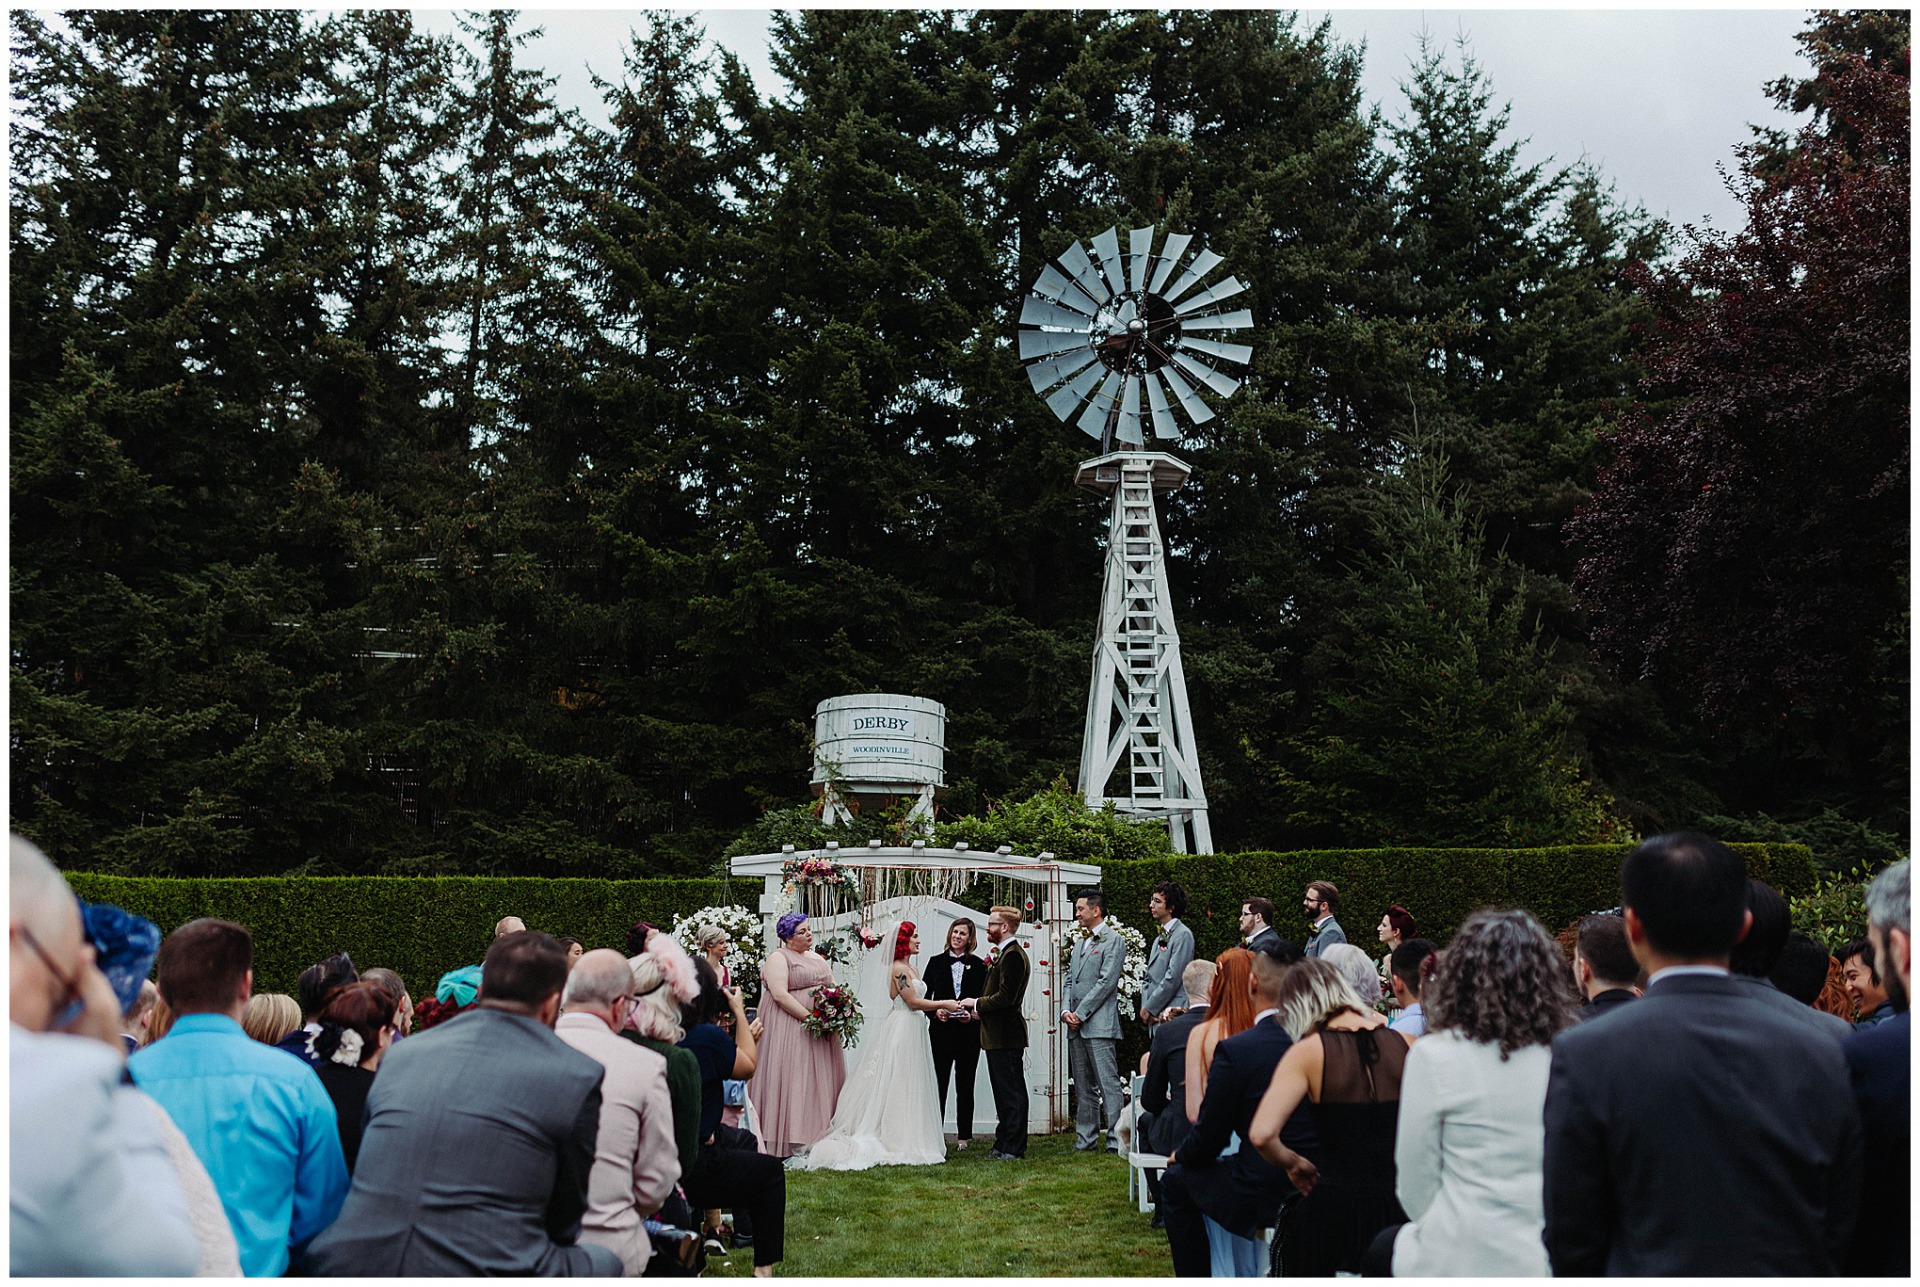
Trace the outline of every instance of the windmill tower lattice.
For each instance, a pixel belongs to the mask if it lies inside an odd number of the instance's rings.
[[[1095,259],[1076,241],[1042,271],[1021,313],[1020,352],[1031,382],[1057,416],[1100,440],[1103,454],[1078,466],[1076,483],[1112,498],[1099,634],[1095,643],[1078,787],[1091,807],[1111,801],[1125,814],[1165,818],[1177,851],[1211,853],[1212,844],[1158,522],[1156,497],[1183,484],[1191,469],[1169,453],[1147,450],[1150,439],[1179,439],[1179,414],[1198,425],[1214,414],[1188,378],[1218,396],[1229,396],[1241,383],[1207,361],[1244,366],[1252,349],[1203,335],[1251,327],[1251,310],[1223,311],[1218,305],[1246,288],[1234,277],[1193,293],[1222,259],[1204,248],[1182,267],[1191,236],[1169,235],[1159,255],[1153,252],[1153,228],[1131,230],[1123,257],[1116,228],[1092,238]],[[1113,783],[1125,760],[1124,781]]]

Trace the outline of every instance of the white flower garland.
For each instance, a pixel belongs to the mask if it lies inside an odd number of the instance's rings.
[[[699,958],[702,954],[696,944],[698,929],[703,926],[714,926],[726,932],[731,941],[723,959],[734,983],[750,1000],[758,991],[762,924],[758,914],[741,905],[718,905],[704,907],[686,915],[676,914],[668,933],[693,956]]]
[[[1137,1015],[1139,998],[1143,990],[1147,959],[1147,940],[1140,931],[1124,924],[1118,917],[1108,915],[1105,923],[1118,934],[1125,944],[1124,962],[1118,988],[1123,1014]],[[1089,931],[1075,923],[1062,937],[1063,969],[1070,969],[1073,950],[1077,944],[1092,936]]]

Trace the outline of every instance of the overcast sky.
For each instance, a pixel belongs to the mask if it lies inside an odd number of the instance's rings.
[[[1366,45],[1364,92],[1391,119],[1403,111],[1401,89],[1422,30],[1447,45],[1462,35],[1493,85],[1496,100],[1511,103],[1511,138],[1530,140],[1522,158],[1566,164],[1586,154],[1615,183],[1620,200],[1681,223],[1708,223],[1725,231],[1742,225],[1741,208],[1728,196],[1716,167],[1735,168],[1734,148],[1750,138],[1749,124],[1791,125],[1763,95],[1762,85],[1783,74],[1805,75],[1808,69],[1792,36],[1804,27],[1805,9],[1316,9],[1300,10],[1308,22],[1328,15],[1342,40]],[[526,57],[561,78],[555,91],[563,102],[605,121],[586,70],[616,79],[628,30],[645,24],[639,9],[528,6],[528,21],[545,26],[546,36],[528,48]],[[700,9],[709,36],[741,57],[765,95],[785,92],[767,57],[768,11],[760,9]],[[451,13],[421,11],[423,23],[438,30],[452,27]]]

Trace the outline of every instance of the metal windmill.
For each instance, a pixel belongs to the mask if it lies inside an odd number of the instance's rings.
[[[1076,241],[1043,269],[1020,314],[1019,352],[1034,388],[1062,421],[1074,424],[1100,442],[1102,454],[1078,466],[1076,484],[1112,498],[1109,544],[1078,784],[1090,807],[1112,801],[1123,813],[1166,818],[1176,850],[1206,854],[1212,847],[1176,628],[1165,586],[1165,561],[1154,496],[1183,484],[1191,469],[1170,454],[1147,449],[1155,439],[1179,440],[1183,418],[1196,426],[1214,418],[1202,390],[1226,398],[1241,385],[1220,366],[1245,367],[1253,350],[1222,337],[1252,327],[1251,309],[1224,310],[1221,305],[1247,288],[1233,277],[1202,287],[1223,258],[1204,247],[1182,266],[1193,238],[1170,234],[1156,255],[1153,228],[1132,229],[1123,255],[1116,228],[1092,238],[1092,256]],[[1108,789],[1124,758],[1127,777],[1121,794]]]

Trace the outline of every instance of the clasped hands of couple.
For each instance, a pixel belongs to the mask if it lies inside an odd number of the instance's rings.
[[[944,1003],[934,1012],[937,1019],[944,1021],[956,1021],[966,1022],[977,1021],[977,1014],[975,1010],[975,999],[969,998],[955,1002]]]

